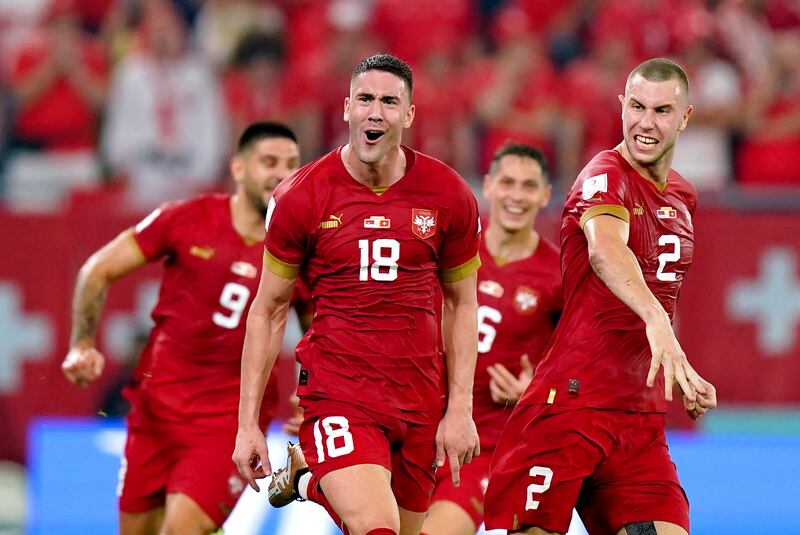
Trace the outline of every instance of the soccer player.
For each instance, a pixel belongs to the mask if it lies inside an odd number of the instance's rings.
[[[257,287],[263,255],[264,217],[271,194],[279,182],[299,167],[299,149],[294,133],[284,125],[265,122],[252,124],[243,132],[229,167],[236,185],[235,195],[209,194],[186,201],[164,204],[131,229],[126,230],[88,259],[79,272],[74,296],[71,347],[61,367],[69,381],[82,387],[101,376],[106,358],[95,347],[95,335],[109,285],[147,262],[164,261],[164,273],[158,302],[152,314],[155,324],[126,394],[131,404],[126,447],[119,480],[120,534],[139,535],[162,533],[207,534],[220,527],[245,487],[230,459],[230,447],[236,435],[241,349],[244,337],[246,312]],[[259,433],[264,433],[275,401],[275,390],[271,384],[263,406],[255,409]]]
[[[462,469],[460,487],[453,486],[443,468],[439,470],[430,511],[421,531],[433,535],[472,535],[483,522],[483,500],[492,452],[514,405],[530,382],[533,372],[553,331],[562,306],[559,251],[552,243],[540,237],[533,227],[538,211],[549,203],[551,192],[547,162],[539,150],[525,144],[508,144],[495,151],[488,174],[484,177],[484,196],[490,202],[488,225],[484,231],[480,252],[481,266],[478,272],[478,359],[473,393],[474,405],[473,413],[480,437],[481,455]]]
[[[667,449],[663,417],[675,387],[681,391],[688,416],[698,418],[716,406],[716,389],[693,369],[677,340],[671,324],[682,280],[691,262],[694,243],[692,217],[697,202],[693,186],[670,168],[677,139],[692,114],[687,77],[679,65],[659,57],[640,64],[630,73],[621,102],[624,140],[614,149],[598,153],[579,174],[566,200],[561,231],[564,311],[534,379],[512,413],[496,448],[485,500],[487,529],[505,528],[516,534],[566,533],[575,506],[590,534],[665,535],[687,534],[689,530],[688,502]]]
[[[402,132],[414,121],[410,67],[394,56],[382,54],[368,57],[355,68],[344,104],[344,119],[349,125],[349,142],[303,168],[276,190],[267,219],[265,270],[248,318],[242,365],[242,386],[234,461],[256,491],[256,479],[270,473],[265,441],[257,426],[258,407],[283,335],[286,311],[297,275],[309,282],[315,311],[310,330],[296,349],[300,367],[298,392],[305,415],[299,433],[301,450],[290,447],[288,489],[323,504],[341,528],[355,535],[419,533],[434,484],[434,464],[443,465],[447,458],[456,484],[460,467],[480,452],[478,438],[472,416],[472,388],[477,346],[476,303],[476,272],[479,265],[479,225],[476,199],[463,179],[441,162],[401,145]],[[435,309],[439,287],[443,295],[443,314]],[[296,470],[304,455],[311,473]],[[440,349],[441,331],[446,353],[446,374]]]

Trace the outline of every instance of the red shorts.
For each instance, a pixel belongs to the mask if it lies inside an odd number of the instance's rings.
[[[640,521],[666,521],[689,530],[689,505],[669,454],[664,431],[664,415],[552,405],[518,405],[509,420],[495,450],[485,502],[486,529],[535,527],[563,533],[569,529],[573,506],[577,509],[589,533],[615,533],[628,523]]]
[[[407,422],[346,403],[326,400],[303,400],[304,418],[299,431],[300,444],[311,472],[319,479],[336,470],[362,464],[374,464],[382,466],[391,472],[391,487],[399,507],[414,512],[424,512],[428,510],[430,496],[435,484],[435,436],[438,423],[428,424],[419,424]]]
[[[482,450],[478,457],[474,457],[470,464],[462,465],[460,472],[460,487],[453,486],[450,468],[448,463],[437,470],[436,477],[436,486],[430,503],[440,501],[449,501],[454,503],[464,510],[471,518],[477,528],[483,523],[484,509],[484,497],[488,483],[489,469],[493,451]]]
[[[165,505],[166,495],[170,493],[183,493],[195,501],[217,526],[221,526],[234,506],[245,486],[244,480],[240,477],[231,457],[235,442],[235,426],[229,429],[208,429],[201,433],[182,425],[180,430],[172,426],[143,425],[129,428],[124,456],[119,476],[118,491],[120,511],[131,513],[145,512]]]

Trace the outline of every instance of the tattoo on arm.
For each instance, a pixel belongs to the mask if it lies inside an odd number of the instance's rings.
[[[94,340],[95,335],[101,314],[106,301],[107,291],[107,287],[93,287],[85,278],[81,277],[78,282],[73,300],[73,322],[70,343],[72,345],[85,340]]]
[[[643,521],[641,522],[636,522],[630,523],[625,525],[625,529],[628,535],[657,535],[657,531],[653,521]]]

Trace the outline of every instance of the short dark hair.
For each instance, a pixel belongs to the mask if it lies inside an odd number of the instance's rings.
[[[409,65],[395,56],[385,53],[381,53],[366,58],[357,65],[354,70],[351,77],[351,82],[358,76],[370,70],[376,70],[390,73],[402,79],[405,83],[409,92],[409,97],[413,92],[413,78],[412,71]]]
[[[272,138],[285,138],[298,143],[297,139],[293,131],[287,126],[281,123],[268,121],[263,121],[250,124],[244,131],[239,138],[237,145],[237,155],[248,149],[255,143],[263,139]]]
[[[679,65],[669,59],[663,58],[653,58],[643,62],[636,67],[630,74],[627,81],[629,83],[634,76],[638,75],[651,82],[662,82],[677,79],[688,98],[689,92],[689,84],[687,75]]]
[[[502,158],[510,155],[533,159],[540,165],[545,180],[549,182],[550,176],[550,170],[548,162],[541,150],[533,146],[521,143],[510,142],[503,145],[496,150],[492,158],[489,169],[489,174],[493,174],[496,170]]]

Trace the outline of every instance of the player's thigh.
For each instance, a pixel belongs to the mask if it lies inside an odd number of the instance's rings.
[[[689,503],[679,481],[675,465],[670,457],[664,431],[664,416],[656,414],[625,413],[621,411],[608,411],[619,413],[608,417],[608,425],[617,431],[616,439],[617,444],[597,468],[589,484],[582,492],[577,509],[589,532],[616,533],[628,525],[642,533],[653,532],[647,523],[663,522],[662,532],[671,534],[689,532]],[[681,531],[674,531],[670,525],[678,526]]]
[[[573,508],[577,502],[585,479],[591,476],[604,454],[603,437],[597,437],[592,411],[581,408],[562,407],[553,405],[518,405],[507,423],[493,456],[485,502],[485,522],[488,529],[505,529],[515,531],[536,527],[546,532],[567,533],[571,521]]]
[[[390,437],[394,444],[391,455],[392,489],[399,507],[410,512],[423,513],[427,512],[430,504],[432,493],[436,484],[435,449],[435,438],[438,422],[425,424],[405,422],[399,422],[397,426],[393,429]]]
[[[426,517],[426,512],[419,513],[421,512],[410,511],[400,507],[398,509],[400,521],[400,526],[399,535],[419,535]]]
[[[131,533],[136,533],[139,525],[148,526],[150,516],[158,516],[157,510],[162,510],[165,504],[167,483],[171,474],[176,454],[175,446],[169,436],[160,429],[141,425],[128,429],[124,453],[119,472],[117,489],[121,531],[124,516],[126,526],[134,526]]]
[[[421,530],[425,535],[473,535],[477,532],[477,527],[472,518],[464,509],[460,504],[447,500],[439,500],[432,503]]]
[[[436,473],[436,486],[433,493],[428,516],[423,527],[423,532],[427,534],[474,534],[479,526],[483,523],[484,497],[489,474],[489,467],[493,450],[482,451],[478,457],[473,458],[472,462],[461,467],[460,477],[461,481],[458,487],[453,486],[450,469],[447,465],[438,469]]]
[[[362,464],[350,466],[332,471],[321,478],[319,484],[329,502],[347,527],[351,535],[362,535],[373,529],[380,528],[388,528],[398,532],[400,528],[400,519],[397,504],[391,489],[391,473],[385,467],[374,464]]]
[[[165,511],[164,507],[158,507],[149,511],[135,513],[119,512],[119,535],[158,535],[163,520]]]
[[[215,523],[192,498],[182,493],[171,493],[167,495],[165,517],[159,535],[207,535],[217,529]]]
[[[173,508],[167,507],[167,522],[184,522],[188,525],[207,526],[209,519],[212,526],[220,527],[231,512],[244,489],[245,483],[231,459],[230,454],[235,439],[234,428],[225,427],[201,434],[187,433],[182,441],[181,454],[174,466],[167,486],[168,500],[171,498],[174,504]]]
[[[634,522],[627,525],[618,531],[616,535],[688,535],[687,531],[682,527],[671,523],[659,521],[649,521],[645,522]]]

